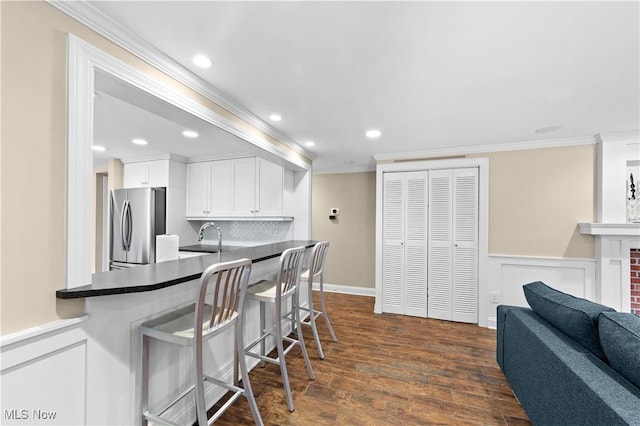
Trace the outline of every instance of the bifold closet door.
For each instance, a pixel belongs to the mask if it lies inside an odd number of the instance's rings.
[[[478,253],[478,168],[473,168],[461,169],[435,170],[429,171],[429,223],[428,256],[429,260],[428,277],[428,317],[462,322],[477,323]]]
[[[427,317],[427,202],[428,174],[424,171],[412,172],[384,173],[383,206],[383,306],[382,311],[422,317]]]

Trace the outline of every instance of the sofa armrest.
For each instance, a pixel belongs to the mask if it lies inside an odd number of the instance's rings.
[[[545,321],[530,309],[510,307],[503,314],[501,332],[502,355],[501,368],[533,424],[594,425],[640,425],[640,390],[632,385],[605,363],[579,344]]]
[[[498,364],[500,368],[504,370],[503,366],[504,356],[504,331],[505,317],[508,311],[513,308],[522,309],[517,307],[508,305],[498,305],[496,309],[497,317],[497,336],[496,359]]]

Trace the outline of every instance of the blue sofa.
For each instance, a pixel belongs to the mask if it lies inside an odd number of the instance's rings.
[[[497,361],[530,419],[536,425],[640,425],[640,318],[629,314],[616,313],[613,309],[571,296],[553,289],[540,282],[524,285],[525,295],[532,309],[503,305],[497,307]]]

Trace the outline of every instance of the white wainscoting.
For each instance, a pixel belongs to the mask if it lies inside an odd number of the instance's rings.
[[[528,307],[522,287],[525,284],[536,281],[541,281],[554,288],[564,292],[598,302],[596,292],[596,260],[531,257],[497,256],[491,255],[488,261],[488,281],[481,284],[480,299],[480,320],[479,325],[492,328],[496,327],[496,308],[498,304],[521,306]],[[497,292],[497,301],[492,303],[492,296]]]
[[[11,335],[2,337],[0,362],[1,368],[0,379],[1,385],[0,424],[7,425],[17,424],[24,425],[86,425],[86,412],[85,403],[87,384],[86,370],[87,366],[87,337],[82,326],[86,317],[78,320],[64,320]]]

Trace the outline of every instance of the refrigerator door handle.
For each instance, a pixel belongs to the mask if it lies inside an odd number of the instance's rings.
[[[129,201],[125,200],[123,203],[122,209],[121,222],[120,230],[122,247],[123,251],[127,251],[127,243],[126,234],[127,210]]]
[[[133,230],[133,224],[131,208],[129,201],[127,199],[127,219],[128,223],[127,230],[127,251],[130,250],[132,238]]]

